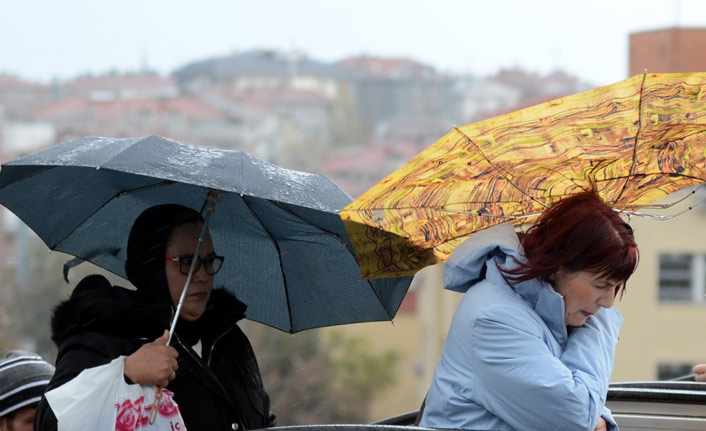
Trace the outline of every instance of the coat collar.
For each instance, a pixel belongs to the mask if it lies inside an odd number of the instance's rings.
[[[102,275],[92,275],[85,278],[77,285],[69,299],[59,304],[54,310],[52,318],[52,340],[60,347],[63,340],[73,335],[89,331],[133,339],[145,337],[149,339],[155,338],[162,334],[165,328],[169,328],[173,314],[173,307],[165,304],[145,303],[136,291],[112,285]],[[201,318],[203,331],[215,336],[223,332],[245,317],[246,306],[223,289],[213,289],[206,311]]]
[[[554,290],[551,285],[535,279],[519,283],[511,287],[528,303],[547,325],[557,341],[563,348],[567,340],[567,330],[565,322],[565,305],[562,296]]]
[[[465,292],[477,283],[485,279],[498,286],[506,286],[515,291],[543,320],[557,341],[564,347],[567,339],[567,332],[564,315],[565,313],[563,297],[549,284],[537,279],[511,284],[499,268],[498,264],[508,269],[517,267],[517,261],[524,261],[521,245],[513,227],[510,223],[503,223],[476,233],[456,248],[453,254],[446,264],[444,271],[444,288],[460,292]]]

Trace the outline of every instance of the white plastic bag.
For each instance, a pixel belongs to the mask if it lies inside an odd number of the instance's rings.
[[[172,392],[162,388],[157,410],[153,412],[156,387],[136,384],[127,384],[123,378],[125,357],[122,356],[105,365],[87,369],[70,381],[55,389],[48,391],[45,395],[58,421],[58,431],[88,430],[125,431],[186,431],[185,426]]]

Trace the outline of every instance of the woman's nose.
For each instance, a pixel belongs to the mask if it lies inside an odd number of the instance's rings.
[[[615,295],[613,290],[611,289],[606,289],[606,293],[602,295],[599,299],[598,304],[602,307],[606,308],[610,308],[613,306],[615,299]]]
[[[193,273],[192,275],[192,279],[201,280],[207,279],[211,275],[208,275],[205,268],[205,263],[204,265],[201,261],[197,268]]]

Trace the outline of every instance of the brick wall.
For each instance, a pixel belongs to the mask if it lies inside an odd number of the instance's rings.
[[[652,73],[677,72],[706,72],[706,28],[671,28],[630,34],[629,39],[629,76],[643,73],[645,69]]]

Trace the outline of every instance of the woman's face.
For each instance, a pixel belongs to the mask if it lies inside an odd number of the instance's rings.
[[[570,326],[582,326],[590,316],[598,312],[602,307],[609,308],[613,306],[616,289],[622,282],[611,280],[602,275],[582,271],[570,272],[561,268],[550,277],[556,291],[563,296],[565,308],[565,323]]]
[[[189,321],[194,321],[200,318],[204,312],[213,287],[213,275],[207,274],[202,263],[192,275],[179,317]],[[166,248],[166,255],[188,258],[192,258],[196,248],[202,224],[186,223],[175,228],[172,233],[170,241]],[[171,298],[174,306],[177,306],[184,286],[186,282],[187,276],[181,273],[178,262],[170,260],[165,260],[166,277]],[[207,233],[203,240],[199,253],[201,259],[216,256],[210,234]]]

